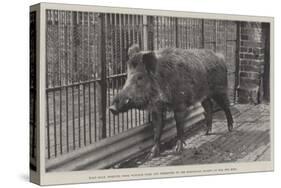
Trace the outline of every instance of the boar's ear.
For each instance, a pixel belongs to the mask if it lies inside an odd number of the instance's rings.
[[[146,70],[150,73],[155,73],[157,64],[157,59],[155,54],[152,50],[151,52],[144,53],[143,56],[143,63],[145,66]]]
[[[130,58],[134,55],[140,51],[139,45],[138,44],[134,44],[130,46],[128,50],[128,57]]]

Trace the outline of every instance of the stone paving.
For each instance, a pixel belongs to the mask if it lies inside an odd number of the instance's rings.
[[[186,144],[184,147],[184,151],[180,154],[175,154],[173,151],[174,141],[170,141],[170,143],[165,143],[162,147],[160,156],[148,161],[143,160],[143,155],[129,161],[121,167],[125,168],[132,167],[150,167],[176,165],[200,164],[231,162],[267,161],[270,160],[270,108],[268,104],[250,105],[239,105],[232,106],[231,110],[234,118],[234,128],[233,132],[228,132],[224,113],[221,111],[214,113],[213,122],[213,129],[211,135],[205,135],[204,122],[202,122],[200,128],[184,135]]]

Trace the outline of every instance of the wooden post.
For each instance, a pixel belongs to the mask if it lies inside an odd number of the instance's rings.
[[[99,107],[99,118],[101,123],[100,130],[100,135],[99,133],[100,138],[105,138],[106,136],[106,94],[107,90],[106,79],[106,45],[105,40],[106,42],[105,25],[105,14],[101,13],[100,16],[100,41],[99,39],[100,45],[100,66],[99,64],[100,69],[100,73],[101,75],[100,79],[99,84],[97,84],[98,101],[100,102]]]

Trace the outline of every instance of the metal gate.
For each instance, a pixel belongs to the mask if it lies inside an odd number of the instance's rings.
[[[46,159],[50,160],[113,136],[117,135],[130,129],[144,125],[150,122],[150,117],[148,113],[142,110],[133,109],[116,117],[108,112],[107,107],[111,102],[113,97],[122,87],[126,79],[126,72],[127,48],[134,43],[138,43],[143,50],[150,50],[169,47],[192,48],[208,48],[224,54],[226,58],[229,72],[229,94],[233,103],[235,95],[235,72],[237,37],[236,23],[229,21],[205,20],[199,19],[119,14],[108,14],[87,12],[47,10],[46,15],[46,87]],[[168,112],[167,117],[171,116]]]

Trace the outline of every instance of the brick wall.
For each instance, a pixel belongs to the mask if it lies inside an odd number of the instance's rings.
[[[264,38],[263,31],[261,23],[249,22],[242,22],[240,25],[240,47],[239,56],[240,60],[239,71],[238,99],[238,103],[254,103],[256,104],[260,102],[260,98],[262,94],[262,78],[264,62]]]

